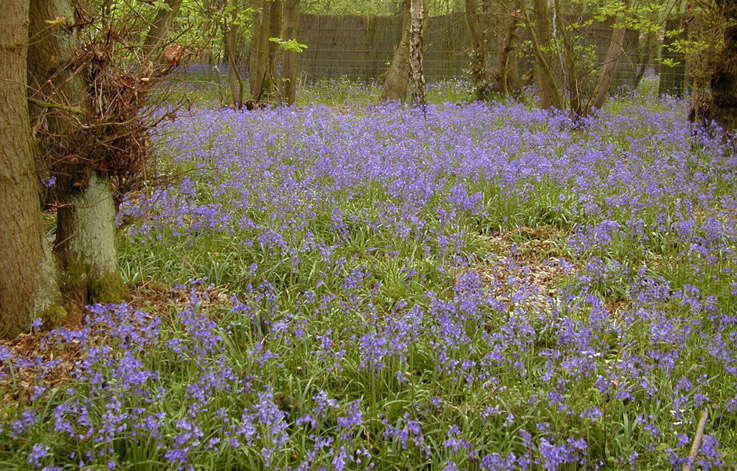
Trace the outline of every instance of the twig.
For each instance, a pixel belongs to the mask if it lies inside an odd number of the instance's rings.
[[[703,438],[706,422],[708,417],[708,413],[707,409],[704,409],[701,414],[697,429],[692,445],[688,460],[683,466],[682,471],[691,471],[692,463],[694,463],[696,456],[697,455]]]
[[[26,98],[31,102],[39,106],[47,108],[54,108],[59,109],[76,114],[82,114],[83,110],[80,107],[68,106],[58,103],[47,102],[31,97]]]

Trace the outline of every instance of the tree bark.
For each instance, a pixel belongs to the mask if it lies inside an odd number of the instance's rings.
[[[57,229],[55,250],[64,272],[64,290],[69,300],[84,304],[93,301],[122,301],[126,295],[126,289],[120,273],[115,242],[114,207],[111,186],[107,180],[98,176],[95,171],[82,166],[68,165],[57,179],[60,208],[57,212]],[[84,71],[76,70],[72,65],[78,44],[78,28],[72,26],[75,19],[73,7],[69,0],[30,0],[30,37],[34,38],[29,47],[28,60],[28,73],[45,102],[60,103],[67,107],[79,109],[81,113],[72,117],[67,113],[54,110],[47,112],[38,108],[32,111],[32,116],[47,128],[50,135],[62,137],[85,131],[78,124],[77,119],[84,121],[93,117],[95,112],[90,103],[87,80],[83,75]],[[58,21],[63,18],[59,27],[48,27],[51,21]]]
[[[624,22],[624,15],[618,15],[612,26],[612,31],[610,41],[602,70],[601,71],[595,88],[592,97],[589,109],[599,109],[603,106],[605,102],[614,79],[620,58],[624,52],[624,42],[626,30]],[[625,8],[629,5],[625,2]]]
[[[268,35],[271,10],[269,1],[263,0],[254,0],[254,8],[259,12],[252,28],[253,33],[251,43],[251,47],[249,59],[249,84],[252,99],[260,102],[263,86],[268,68]]]
[[[541,107],[546,108],[554,107],[561,108],[561,100],[554,79],[554,71],[552,63],[552,32],[550,22],[550,9],[548,4],[548,0],[534,0],[534,8],[535,18],[534,27],[532,32],[533,46],[536,58],[536,79],[539,89],[541,103]]]
[[[717,5],[720,10],[724,27],[723,38],[723,48],[718,56],[711,58],[715,69],[710,81],[712,101],[706,117],[715,121],[727,132],[737,131],[737,4],[732,0],[717,0]]]
[[[296,100],[297,74],[297,51],[284,51],[283,59],[282,96],[285,102],[289,105],[293,105]],[[299,26],[299,14],[300,4],[299,0],[286,0],[284,7],[284,32],[283,36],[285,40],[296,39]]]
[[[656,32],[650,31],[645,33],[644,44],[640,44],[638,40],[638,63],[635,72],[635,76],[633,80],[633,89],[637,89],[642,80],[647,69],[651,64],[655,51],[657,39]]]
[[[169,9],[159,9],[150,27],[145,39],[144,44],[145,62],[158,60],[161,56],[165,42],[173,20],[176,18],[182,4],[182,0],[166,0],[165,3]]]
[[[32,153],[31,132],[26,96],[29,7],[27,0],[12,0],[5,6],[0,25],[0,93],[0,105],[3,111],[0,115],[0,170],[0,275],[0,338],[12,338],[22,332],[29,330],[33,316],[46,310],[59,301],[54,264],[47,268],[46,247],[40,208],[38,181]]]
[[[414,104],[422,106],[426,106],[426,96],[425,91],[426,87],[423,66],[423,29],[425,18],[425,7],[424,0],[411,0],[410,9],[410,45],[409,58],[411,77],[415,87],[413,99]]]
[[[406,97],[408,87],[410,72],[409,58],[410,26],[410,0],[404,0],[403,7],[402,36],[399,44],[395,49],[391,64],[385,79],[381,99],[384,100],[395,100],[404,101]]]
[[[491,96],[493,76],[491,62],[488,32],[482,23],[479,0],[465,0],[465,16],[469,32],[471,43],[471,75],[474,85],[476,98],[480,100],[488,100]]]
[[[72,295],[76,295],[79,302],[98,301],[120,302],[125,298],[126,292],[120,273],[117,254],[115,219],[115,206],[109,182],[93,172],[84,190],[76,194],[69,194],[65,202],[58,210],[56,249],[61,256],[66,272],[67,284]]]
[[[252,48],[250,60],[250,85],[252,99],[258,102],[270,99],[275,91],[276,63],[276,57],[279,45],[268,40],[272,37],[279,37],[281,32],[282,7],[281,0],[259,0],[254,4],[261,7],[258,19],[253,29],[254,35],[252,41]]]
[[[279,74],[277,68],[278,58],[280,51],[280,46],[276,43],[268,40],[270,38],[277,38],[281,36],[282,30],[283,15],[282,0],[272,0],[271,5],[271,10],[269,30],[269,35],[267,39],[268,52],[268,72],[265,79],[264,89],[268,97],[272,100],[274,94],[278,92],[278,84]]]
[[[235,19],[236,13],[234,12],[231,21],[226,21],[222,26],[223,31],[224,53],[228,67],[228,81],[231,94],[231,103],[235,109],[241,109],[243,104],[244,89],[243,82],[240,72],[237,50],[237,39],[240,33],[240,29],[232,20]],[[226,6],[230,3],[226,1]]]
[[[504,16],[504,35],[502,39],[499,57],[493,76],[496,88],[504,95],[508,95],[514,90],[519,89],[519,79],[517,76],[518,70],[515,52],[517,31],[520,22],[521,0],[515,0],[512,10],[508,12]]]

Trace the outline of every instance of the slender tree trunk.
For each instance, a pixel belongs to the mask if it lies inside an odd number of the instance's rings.
[[[119,269],[115,239],[114,208],[111,186],[107,180],[98,176],[95,171],[69,164],[57,179],[60,208],[57,212],[57,229],[55,251],[60,258],[65,278],[65,291],[71,300],[84,304],[90,301],[121,301],[127,293]],[[31,112],[33,117],[46,123],[50,134],[64,137],[80,131],[76,118],[84,120],[95,115],[89,100],[87,81],[80,71],[72,67],[75,51],[78,45],[77,28],[70,27],[76,19],[70,0],[30,0],[30,36],[35,39],[30,43],[28,57],[28,74],[46,102],[59,103],[82,111],[73,118],[67,114],[38,109]],[[64,17],[63,27],[49,27],[49,23]]]
[[[644,44],[641,45],[638,55],[638,62],[633,83],[633,88],[636,89],[641,82],[647,69],[651,64],[654,55],[657,37],[655,32],[649,31],[645,33]]]
[[[516,75],[518,70],[516,58],[514,52],[516,45],[516,35],[520,22],[521,0],[516,0],[511,11],[506,14],[504,20],[505,25],[503,37],[496,68],[493,74],[496,88],[504,95],[509,95],[512,91],[519,89],[519,80]]]
[[[244,93],[243,86],[243,81],[241,77],[239,66],[239,62],[237,58],[237,38],[241,30],[231,21],[231,22],[222,25],[223,31],[224,52],[228,67],[228,79],[232,103],[235,109],[241,109],[243,104],[243,97]]]
[[[56,270],[45,240],[40,210],[38,180],[32,154],[31,131],[26,97],[29,8],[27,0],[11,0],[5,7],[0,23],[0,103],[3,111],[0,115],[0,181],[0,287],[0,338],[12,338],[22,332],[29,330],[32,318],[36,314],[46,317],[44,312],[55,306],[64,314],[64,310],[58,305],[60,298],[55,276]]]
[[[282,94],[283,98],[288,105],[293,105],[296,100],[297,74],[297,51],[284,51],[283,62]],[[299,0],[285,0],[284,11],[284,40],[296,39],[299,26],[299,10],[300,4]]]
[[[612,27],[612,31],[609,45],[602,69],[593,93],[589,109],[599,109],[603,106],[605,102],[613,82],[620,58],[624,52],[624,42],[626,31],[624,20],[624,14],[618,15]],[[625,2],[625,9],[627,6],[627,2]]]
[[[281,74],[277,67],[280,48],[278,44],[267,39],[268,49],[268,61],[267,74],[265,78],[264,90],[269,98],[274,99],[273,95],[278,94],[278,81]],[[283,15],[282,0],[272,0],[271,5],[271,10],[269,30],[269,38],[276,38],[281,36]]]
[[[423,29],[425,18],[425,7],[424,0],[411,0],[410,9],[410,52],[409,57],[411,76],[415,87],[413,103],[422,106],[426,106],[426,91],[423,64]]]
[[[550,22],[551,15],[548,0],[534,0],[534,6],[535,18],[534,27],[532,32],[533,46],[536,58],[536,79],[539,89],[541,101],[541,106],[544,108],[556,107],[561,108],[561,100],[555,83],[553,66],[552,61],[552,32]]]
[[[403,101],[406,97],[408,87],[410,72],[409,58],[410,28],[410,0],[404,0],[402,28],[402,34],[400,42],[395,49],[391,64],[385,79],[381,99],[384,100],[398,100]]]

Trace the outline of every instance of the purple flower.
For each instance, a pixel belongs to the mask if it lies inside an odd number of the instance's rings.
[[[49,446],[44,444],[34,444],[30,453],[28,457],[27,462],[37,468],[39,468],[42,466],[40,461],[47,456],[49,456]]]
[[[359,426],[363,423],[362,416],[363,418],[363,414],[360,409],[361,403],[360,399],[352,402],[348,407],[346,416],[339,416],[337,419],[338,427],[343,429],[347,429]]]

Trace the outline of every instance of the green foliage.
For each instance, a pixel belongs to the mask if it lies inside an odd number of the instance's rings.
[[[305,44],[300,43],[295,39],[285,40],[281,38],[277,37],[271,37],[268,41],[278,44],[282,50],[300,53],[307,49],[309,47]]]

